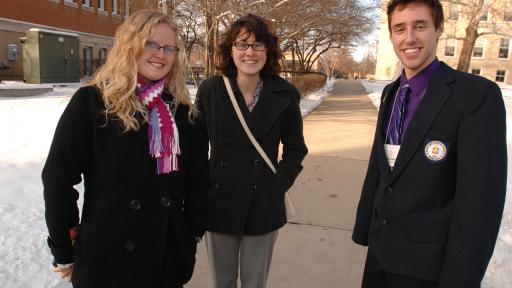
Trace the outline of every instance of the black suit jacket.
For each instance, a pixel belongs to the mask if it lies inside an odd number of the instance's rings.
[[[369,245],[377,258],[380,269],[421,279],[439,282],[440,287],[479,287],[494,248],[503,210],[505,196],[507,159],[506,144],[505,109],[500,89],[495,83],[480,77],[456,71],[442,63],[433,77],[407,129],[393,171],[389,167],[384,149],[385,115],[389,114],[393,94],[398,88],[399,80],[387,85],[383,91],[374,142],[358,208],[352,239],[362,245]],[[434,161],[427,158],[425,150],[431,141],[440,141],[448,150],[442,160]]]

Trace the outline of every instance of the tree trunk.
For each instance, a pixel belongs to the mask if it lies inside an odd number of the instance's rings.
[[[206,30],[205,37],[205,77],[207,78],[213,75],[214,67],[214,38],[215,32],[213,31],[215,10],[215,0],[205,0],[205,20],[206,25],[205,30]]]
[[[295,49],[293,46],[291,50],[292,52],[292,72],[296,72],[295,61]]]
[[[457,70],[465,72],[468,72],[472,55],[473,50],[476,40],[478,37],[477,29],[478,25],[471,25],[471,24],[466,27],[466,35],[464,41],[463,39],[463,44],[459,60],[457,67]]]

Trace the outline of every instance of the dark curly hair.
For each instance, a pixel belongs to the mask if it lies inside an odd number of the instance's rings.
[[[430,11],[436,30],[440,28],[444,21],[444,17],[443,10],[442,6],[439,0],[391,0],[387,5],[388,27],[391,34],[391,16],[393,12],[397,9],[400,11],[404,9],[407,5],[412,4],[422,4],[428,7]]]
[[[219,62],[217,69],[223,74],[231,78],[235,77],[237,73],[237,69],[231,55],[232,47],[238,35],[244,28],[250,33],[247,35],[254,34],[256,41],[265,43],[267,47],[266,54],[267,58],[264,66],[260,72],[260,76],[269,75],[274,75],[280,72],[281,68],[279,62],[282,56],[278,43],[278,38],[275,34],[271,32],[266,20],[256,15],[250,13],[235,21],[222,36],[218,51],[218,56]]]

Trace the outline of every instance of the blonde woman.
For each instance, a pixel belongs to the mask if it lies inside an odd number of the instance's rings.
[[[48,243],[54,258],[55,271],[78,287],[180,287],[190,279],[195,261],[196,240],[203,235],[205,228],[206,191],[208,184],[207,137],[188,118],[191,104],[182,74],[182,60],[177,28],[169,16],[157,11],[145,10],[134,13],[118,28],[114,45],[105,64],[96,74],[90,85],[80,88],[71,99],[58,124],[46,163],[42,174],[47,223],[49,232]],[[80,194],[72,187],[82,181],[83,176],[85,189],[81,216],[76,202]]]

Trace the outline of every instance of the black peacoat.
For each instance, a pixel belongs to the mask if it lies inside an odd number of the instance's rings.
[[[268,233],[281,227],[287,222],[284,203],[284,194],[292,185],[302,168],[301,163],[308,151],[304,141],[302,119],[299,106],[300,94],[291,84],[278,76],[268,76],[263,78],[263,89],[258,101],[252,112],[249,111],[234,79],[230,80],[237,101],[249,127],[257,140],[273,163],[277,170],[275,176],[252,144],[239,121],[224,84],[222,76],[218,75],[203,82],[199,88],[196,99],[196,105],[201,122],[207,131],[211,145],[210,158],[210,188],[208,194],[208,230],[221,233],[255,235]],[[282,160],[278,161],[278,153],[280,141],[283,145]]]
[[[384,149],[385,133],[385,115],[389,115],[394,93],[398,88],[399,80],[388,85],[383,91],[374,142],[363,187],[352,238],[357,243],[369,246],[376,257],[381,270],[439,283],[439,288],[468,288],[479,287],[492,254],[500,224],[505,197],[507,165],[505,115],[504,104],[499,87],[494,83],[483,78],[454,70],[441,62],[426,91],[407,129],[393,170],[390,170]],[[438,153],[437,159],[429,149],[434,146],[447,149]]]
[[[188,121],[188,108],[178,105],[175,116],[180,142],[179,171],[156,175],[156,160],[149,155],[147,123],[142,124],[139,130],[124,133],[117,119],[105,121],[103,100],[99,90],[91,86],[80,88],[72,98],[59,121],[42,175],[50,247],[57,263],[75,262],[72,280],[74,287],[182,287],[182,283],[190,279],[195,261],[196,242],[193,236],[202,236],[205,230],[206,202],[208,182],[207,138],[203,131]],[[82,211],[79,222],[79,210],[76,202],[79,196],[73,185],[80,183],[82,174],[85,188]],[[79,225],[79,232],[73,246],[68,233],[69,229]]]

